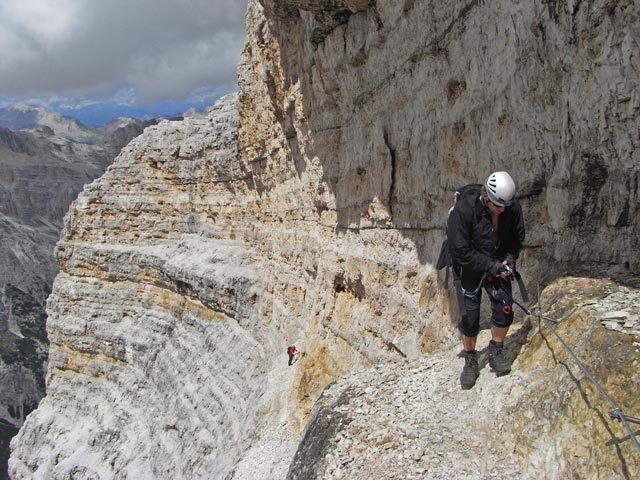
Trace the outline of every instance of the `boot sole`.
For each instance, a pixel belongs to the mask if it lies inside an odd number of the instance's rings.
[[[474,387],[477,382],[478,377],[479,379],[479,374],[473,381],[473,383],[469,384],[465,383],[464,385],[462,382],[460,383],[462,390],[468,390]]]

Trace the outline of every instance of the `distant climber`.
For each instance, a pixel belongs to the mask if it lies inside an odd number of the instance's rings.
[[[462,335],[465,363],[460,377],[461,389],[471,389],[479,376],[478,357],[476,342],[479,331],[480,305],[483,286],[487,292],[491,305],[491,339],[488,347],[489,363],[494,372],[499,376],[508,374],[512,367],[503,354],[504,340],[513,321],[511,280],[516,268],[515,263],[525,240],[525,230],[521,206],[514,198],[516,189],[513,179],[507,172],[499,171],[490,174],[483,185],[468,185],[461,189],[454,206],[450,212],[447,227],[447,241],[451,267],[460,301],[461,318],[457,326]]]
[[[297,349],[295,345],[292,345],[287,348],[287,353],[289,357],[288,361],[288,365],[290,366],[297,361],[297,359],[300,353]]]

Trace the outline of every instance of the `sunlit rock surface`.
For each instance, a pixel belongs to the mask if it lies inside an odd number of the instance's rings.
[[[317,403],[287,476],[289,480],[310,478],[364,480],[371,478],[405,479],[568,478],[634,478],[640,471],[637,451],[622,424],[609,418],[609,413],[613,408],[544,323],[540,324],[537,316],[516,324],[506,344],[506,354],[514,361],[512,374],[497,378],[487,365],[486,346],[490,337],[484,330],[479,338],[481,372],[476,386],[469,392],[460,389],[457,379],[463,363],[457,346],[400,366],[382,365],[349,375],[327,389]],[[640,337],[612,331],[601,325],[601,316],[591,309],[605,303],[623,309],[636,309],[633,299],[640,291],[607,280],[570,277],[556,281],[544,291],[541,304],[544,316],[558,322],[553,328],[599,384],[629,417],[640,410],[640,400],[636,394],[640,381],[638,376]]]
[[[152,122],[124,119],[102,129],[89,128],[46,109],[20,105],[0,109],[0,356],[0,476],[6,475],[6,465],[9,454],[9,441],[45,394],[45,379],[48,348],[45,305],[58,269],[52,251],[59,237],[65,213],[83,186],[101,175],[120,149]]]

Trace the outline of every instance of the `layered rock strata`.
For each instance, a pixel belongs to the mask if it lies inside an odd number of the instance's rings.
[[[106,478],[226,477],[272,406],[262,398],[266,385],[279,383],[275,365],[280,339],[268,333],[279,327],[260,311],[270,307],[258,255],[241,240],[251,234],[251,229],[217,225],[214,218],[231,208],[235,188],[242,189],[247,179],[237,160],[237,106],[233,96],[222,102],[207,118],[160,123],[129,144],[101,179],[86,187],[74,206],[56,253],[62,272],[58,275],[48,307],[48,329],[50,344],[48,395],[30,419],[19,442],[40,446],[18,456],[11,472],[14,477],[64,478],[69,475]],[[66,402],[61,399],[74,397],[74,392],[83,392],[82,401]]]
[[[251,460],[261,457],[259,442],[274,446],[268,432],[280,425],[285,439],[277,453],[259,465],[268,478],[280,478],[298,428],[306,423],[312,404],[327,384],[356,369],[413,360],[455,344],[448,297],[432,268],[454,189],[480,180],[492,169],[507,169],[516,177],[530,233],[518,265],[531,283],[577,266],[615,269],[632,276],[638,269],[638,164],[637,159],[638,57],[632,36],[639,24],[631,2],[497,2],[277,1],[250,2],[247,18],[248,39],[239,71],[239,95],[224,99],[206,118],[162,123],[129,145],[102,179],[87,187],[72,209],[57,253],[61,268],[49,305],[52,348],[48,397],[29,419],[14,445],[12,472],[15,477],[144,478],[250,478]],[[304,352],[293,368],[286,367],[285,347],[294,342]],[[446,374],[450,386],[441,399],[452,393],[459,368]],[[519,453],[524,459],[538,451],[527,443]],[[71,401],[71,391],[86,393],[86,402]]]
[[[0,249],[0,477],[6,473],[6,464],[9,454],[9,441],[45,393],[45,377],[48,346],[45,324],[46,319],[45,304],[58,270],[53,254],[53,249],[61,231],[63,218],[69,206],[85,184],[100,176],[122,147],[141,132],[148,123],[128,119],[108,131],[88,128],[44,109],[32,110],[32,114],[39,113],[41,118],[32,118],[28,123],[29,130],[17,131],[0,128]],[[7,115],[14,110],[1,109],[0,116]]]

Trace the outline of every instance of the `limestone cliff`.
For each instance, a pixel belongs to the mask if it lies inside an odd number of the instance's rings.
[[[40,447],[29,450],[11,475],[53,478],[69,476],[151,478],[226,476],[234,467],[240,452],[248,446],[267,414],[274,408],[271,397],[263,399],[266,385],[280,383],[277,365],[281,351],[278,319],[270,316],[272,298],[264,274],[265,264],[247,240],[254,235],[250,224],[234,223],[231,214],[238,211],[238,192],[245,190],[248,178],[237,158],[237,101],[233,95],[221,102],[207,118],[159,123],[128,145],[101,179],[86,187],[74,205],[56,252],[61,269],[48,304],[48,329],[50,344],[48,392],[36,413],[29,418],[34,428],[24,428],[22,442]],[[82,401],[63,401],[81,395]]]
[[[100,176],[122,147],[141,132],[148,123],[128,119],[109,131],[90,128],[45,109],[21,106],[0,109],[0,239],[0,364],[0,477],[6,475],[10,439],[18,430],[29,412],[35,408],[45,393],[45,380],[48,345],[45,327],[45,304],[58,270],[53,254],[53,249],[60,235],[64,216],[73,200],[85,184]],[[5,125],[28,129],[16,131],[1,127]]]
[[[455,362],[456,334],[450,319],[449,297],[433,269],[453,191],[465,183],[480,181],[491,169],[507,169],[516,177],[529,230],[519,267],[532,286],[578,268],[632,279],[638,273],[638,83],[637,6],[631,1],[538,2],[306,0],[250,1],[247,17],[247,42],[239,71],[239,94],[223,99],[206,117],[161,123],[130,144],[103,177],[86,188],[71,210],[56,252],[61,269],[48,304],[51,350],[47,396],[13,443],[12,473],[15,478],[284,478],[342,478],[329,458],[315,470],[300,470],[294,456],[298,436],[323,388],[341,377],[376,364],[390,370],[389,383],[402,377],[405,366],[433,361],[447,369],[433,379],[418,365],[408,390],[446,378],[447,388],[433,387],[434,398],[445,403],[465,399],[468,412],[476,403],[454,388],[459,367]],[[587,437],[586,428],[559,437],[547,456],[539,443],[550,430],[565,432],[585,415],[550,414],[551,420],[536,422],[545,411],[544,377],[553,370],[554,380],[576,406],[584,399],[556,364],[530,364],[546,347],[532,337],[530,349],[518,349],[521,373],[490,385],[514,425],[532,424],[528,437],[507,429],[504,434],[519,445],[502,473],[528,474],[529,465],[540,466],[551,479],[572,473],[570,439]],[[595,465],[624,479],[637,471],[630,442],[610,433],[622,445],[612,456],[599,453],[580,465],[581,472]],[[331,445],[344,423],[318,423],[318,408],[296,458],[303,458],[310,431]],[[530,378],[543,404],[508,403],[506,396],[522,399]],[[294,342],[304,352],[293,368],[286,367],[285,347]],[[593,344],[603,351],[616,339],[597,330]],[[490,423],[473,423],[489,440],[498,438]],[[350,403],[354,389],[329,406],[325,413]],[[625,337],[625,359],[637,361],[628,332]],[[365,392],[371,400],[386,397],[384,385]],[[607,385],[632,408],[619,381]],[[616,375],[630,375],[637,386],[637,372],[622,363]],[[472,463],[482,455],[482,445],[457,444],[472,448]],[[476,391],[486,407],[494,396]],[[411,478],[392,470],[384,478]],[[424,479],[426,466],[409,474]],[[378,447],[394,442],[383,433]],[[367,410],[354,404],[352,418]],[[345,478],[372,478],[366,469],[360,474]],[[347,387],[349,379],[340,381],[333,392]],[[422,417],[413,416],[420,429],[427,425]],[[374,382],[375,370],[369,370],[366,382]],[[552,466],[539,459],[559,458]],[[376,432],[364,437],[378,443]]]

